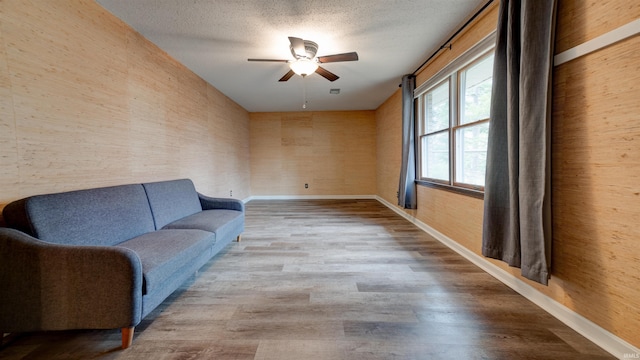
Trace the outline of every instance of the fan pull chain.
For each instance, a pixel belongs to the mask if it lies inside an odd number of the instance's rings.
[[[306,83],[305,78],[306,80],[306,75],[302,75],[303,91],[303,101],[302,108],[305,109],[306,109],[306,102],[307,104],[306,95]]]

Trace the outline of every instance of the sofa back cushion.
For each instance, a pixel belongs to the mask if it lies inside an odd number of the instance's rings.
[[[202,207],[194,185],[192,181],[188,179],[175,180],[149,183],[142,184],[146,192],[155,223],[156,229],[160,229],[171,222],[196,213],[202,211]]]
[[[154,225],[152,216],[144,189],[140,184],[99,188],[35,196],[25,199],[24,208],[27,220],[30,225],[32,235],[44,241],[63,244],[78,245],[94,245],[107,246],[116,244],[154,230]]]

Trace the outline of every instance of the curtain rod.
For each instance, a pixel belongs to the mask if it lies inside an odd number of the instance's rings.
[[[417,72],[431,60],[435,56],[443,49],[447,48],[451,49],[451,45],[450,42],[464,29],[484,11],[494,0],[490,0],[486,3],[463,25],[439,48],[426,60],[411,74],[415,76]]]

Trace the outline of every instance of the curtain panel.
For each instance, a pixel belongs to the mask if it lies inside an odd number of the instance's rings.
[[[549,274],[551,241],[550,190],[550,119],[553,55],[556,0],[502,0],[500,5],[495,55],[484,202],[483,235],[482,252],[484,256],[501,260],[514,267],[518,267],[525,278],[547,285]]]
[[[403,208],[408,209],[417,209],[417,191],[415,182],[416,178],[416,132],[414,95],[415,85],[415,75],[409,74],[403,76],[401,85],[402,89],[402,159],[398,195],[398,205]]]

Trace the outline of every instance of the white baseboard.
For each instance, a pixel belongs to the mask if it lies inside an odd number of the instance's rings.
[[[495,265],[483,257],[473,252],[414,217],[408,214],[401,209],[376,195],[377,200],[433,237],[505,284],[555,317],[574,330],[619,359],[640,359],[640,349],[632,345],[565,306],[542,293],[522,280]]]
[[[350,199],[377,199],[377,195],[255,195],[257,196],[252,196],[242,201],[246,203],[252,200],[302,200],[306,199],[323,200]]]

